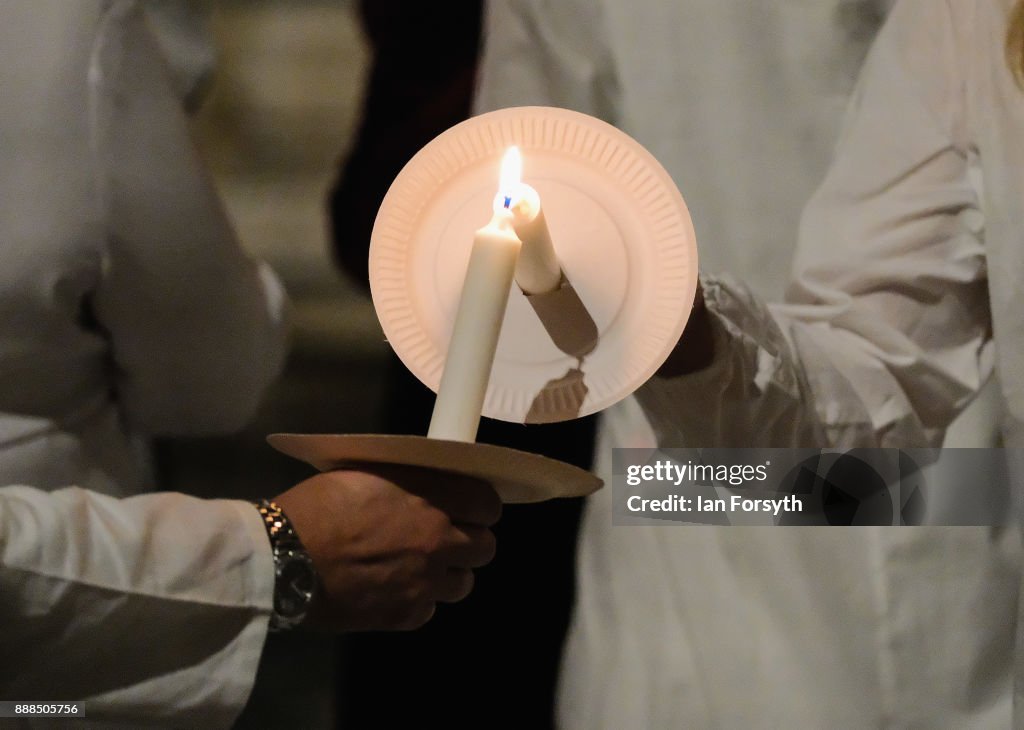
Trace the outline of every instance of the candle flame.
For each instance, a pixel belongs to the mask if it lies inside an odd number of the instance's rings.
[[[520,184],[522,175],[522,157],[518,146],[512,146],[506,152],[502,161],[499,186],[499,196],[503,198],[504,208],[510,208],[515,188]]]

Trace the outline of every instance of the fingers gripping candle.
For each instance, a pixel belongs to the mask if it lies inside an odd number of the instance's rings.
[[[517,148],[512,148],[503,160],[499,193],[495,201],[493,217],[487,225],[476,231],[428,434],[432,438],[469,442],[475,441],[484,400],[517,261],[522,245],[513,228],[514,214],[509,210],[521,167]]]

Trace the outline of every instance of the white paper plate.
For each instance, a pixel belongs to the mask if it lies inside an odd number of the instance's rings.
[[[380,208],[372,236],[369,269],[374,305],[386,336],[403,363],[426,385],[437,392],[475,230],[489,222],[502,157],[508,146],[519,145],[523,155],[523,180],[538,190],[561,266],[597,325],[601,340],[581,364],[587,393],[577,413],[567,413],[561,402],[549,392],[538,398],[548,383],[560,379],[579,363],[555,347],[521,292],[513,285],[483,410],[485,416],[515,422],[545,422],[598,412],[632,393],[661,366],[683,331],[696,293],[697,251],[691,219],[679,191],[663,167],[634,139],[600,120],[568,110],[543,107],[519,107],[478,116],[448,130],[422,149],[399,174]]]
[[[308,463],[321,471],[360,464],[396,464],[441,470],[478,478],[491,483],[505,503],[530,503],[561,497],[585,496],[600,488],[604,482],[590,472],[550,458],[500,446],[433,439],[418,436],[303,434],[272,434],[266,440],[277,450]]]

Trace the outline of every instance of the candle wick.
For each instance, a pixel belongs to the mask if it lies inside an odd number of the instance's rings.
[[[511,200],[511,196],[505,196],[504,199],[504,208],[508,209],[509,207],[510,209]]]

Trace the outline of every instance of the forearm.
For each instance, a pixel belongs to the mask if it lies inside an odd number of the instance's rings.
[[[253,682],[271,608],[274,574],[268,541],[255,509],[243,502],[201,500],[178,494],[157,494],[118,500],[76,488],[47,493],[25,487],[0,488],[0,618],[6,630],[0,636],[0,653],[13,659],[0,672],[0,696],[4,698],[57,697],[86,700],[90,716],[127,722],[141,719],[187,725],[191,719],[206,726],[229,726],[246,701]]]
[[[734,284],[731,288],[714,279],[706,279],[682,339],[658,373],[636,393],[650,420],[661,445],[715,447],[822,445],[821,426],[809,401],[806,383],[801,380],[791,351],[770,313],[747,290]]]
[[[949,422],[971,399],[993,370],[993,354],[982,209],[969,172],[969,126],[962,105],[964,63],[955,40],[962,5],[909,0],[897,5],[869,55],[851,103],[832,168],[802,214],[793,278],[784,305],[766,307],[742,286],[724,279],[707,285],[708,312],[715,353],[711,366],[692,375],[653,378],[639,395],[667,446],[937,446]]]
[[[936,355],[899,339],[895,328],[884,325],[869,309],[835,318],[846,326],[841,326],[822,314],[812,320],[809,308],[792,306],[767,307],[737,281],[711,278],[704,280],[707,311],[698,315],[708,332],[696,337],[690,325],[669,362],[637,394],[663,446],[728,447],[841,447],[936,444],[941,438],[944,425],[970,397],[971,383],[936,362]],[[873,336],[856,333],[858,321],[876,325]],[[964,376],[984,368],[979,364],[964,369]]]

